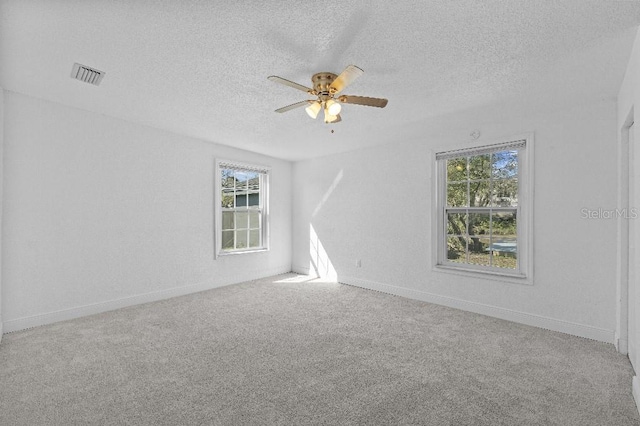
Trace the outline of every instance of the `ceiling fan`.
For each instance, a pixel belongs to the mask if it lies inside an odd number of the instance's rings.
[[[324,112],[324,123],[336,123],[341,121],[340,115],[342,104],[352,104],[370,106],[383,108],[388,104],[388,99],[348,95],[338,95],[340,92],[364,73],[364,71],[355,65],[349,65],[338,75],[327,72],[322,72],[314,74],[311,79],[314,88],[310,88],[277,76],[268,76],[269,80],[292,87],[305,92],[312,96],[316,96],[317,99],[304,100],[275,110],[275,112],[282,113],[304,106],[307,113],[314,120],[322,109]]]

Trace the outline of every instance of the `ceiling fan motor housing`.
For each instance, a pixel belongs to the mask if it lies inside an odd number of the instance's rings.
[[[325,101],[333,98],[335,90],[330,87],[331,83],[337,78],[337,75],[332,73],[326,72],[320,72],[322,73],[317,73],[312,76],[313,89],[321,101]]]

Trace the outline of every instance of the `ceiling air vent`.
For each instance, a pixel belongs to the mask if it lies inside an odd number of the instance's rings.
[[[71,78],[77,79],[83,82],[92,84],[98,86],[102,80],[105,73],[101,71],[76,63],[74,63],[71,74]]]

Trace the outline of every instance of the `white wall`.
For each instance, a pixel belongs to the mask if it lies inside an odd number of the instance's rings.
[[[5,92],[4,150],[4,207],[2,253],[3,272],[2,305],[5,332],[114,308],[291,271],[291,163],[190,138],[10,92]],[[225,257],[213,260],[213,174],[215,157],[271,166],[271,250],[267,252]]]
[[[615,327],[616,220],[582,220],[581,209],[615,209],[617,181],[616,128],[616,102],[612,99],[572,109],[500,119],[489,122],[465,122],[438,137],[425,137],[294,164],[294,224],[293,271],[315,273],[314,263],[326,256],[323,264],[330,264],[341,282],[465,309],[612,343]],[[534,285],[515,284],[434,271],[431,263],[432,239],[431,227],[432,179],[432,150],[446,146],[462,149],[470,138],[460,138],[475,128],[481,131],[481,139],[489,143],[501,138],[533,131],[535,136]],[[321,255],[308,255],[316,246],[322,246]],[[356,267],[356,259],[361,259],[361,267]],[[314,235],[310,251],[310,233]]]

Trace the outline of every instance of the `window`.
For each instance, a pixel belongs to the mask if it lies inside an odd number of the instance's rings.
[[[437,265],[451,268],[521,277],[528,276],[530,246],[529,227],[531,205],[528,188],[530,179],[527,161],[528,137],[505,143],[437,153],[436,157],[438,174],[437,181],[438,230]]]
[[[216,167],[216,246],[218,255],[259,251],[268,249],[268,185],[269,169],[264,167],[247,165],[226,161],[218,161]]]

